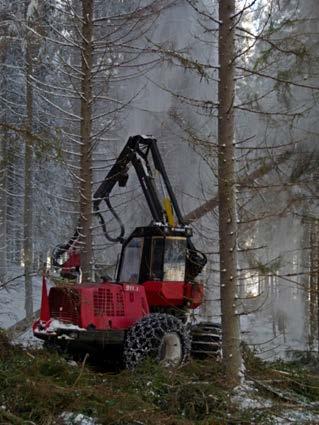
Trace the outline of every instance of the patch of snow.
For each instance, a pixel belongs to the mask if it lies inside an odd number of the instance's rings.
[[[237,404],[239,408],[244,410],[247,409],[255,410],[262,409],[269,409],[269,413],[275,409],[276,413],[271,413],[271,420],[274,425],[286,425],[294,423],[295,424],[302,425],[319,424],[319,413],[316,413],[309,411],[309,405],[297,407],[289,409],[281,409],[279,405],[274,404],[272,400],[260,395],[258,390],[251,381],[246,381],[233,390],[231,399],[233,403]],[[280,412],[277,412],[279,408]]]
[[[303,410],[291,409],[287,409],[278,414],[274,415],[273,417],[275,425],[289,425],[293,423],[301,425],[312,424],[319,424],[319,414],[318,414]]]
[[[240,406],[241,409],[249,409],[270,408],[272,405],[272,401],[263,397],[259,396],[258,389],[254,387],[253,383],[249,381],[246,381],[234,389],[231,398],[234,403]]]
[[[29,19],[33,17],[36,12],[38,8],[38,0],[31,0],[28,6],[27,11],[27,18]]]
[[[29,347],[40,348],[43,346],[43,341],[39,340],[39,339],[34,337],[33,333],[31,328],[16,338],[14,339],[13,343],[21,345],[25,347]]]
[[[98,425],[95,419],[93,418],[80,413],[65,412],[61,414],[61,418],[65,424],[66,425]]]
[[[66,323],[58,320],[57,319],[53,319],[50,323],[49,327],[47,328],[45,332],[53,332],[58,329],[76,330],[85,331],[86,331],[86,329],[70,323]]]

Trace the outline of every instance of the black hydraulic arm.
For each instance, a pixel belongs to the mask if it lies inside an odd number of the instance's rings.
[[[117,182],[120,186],[125,186],[128,178],[128,170],[131,163],[135,169],[145,197],[151,212],[153,220],[158,223],[166,224],[166,217],[165,212],[157,193],[151,168],[148,160],[149,152],[151,154],[155,168],[160,173],[169,196],[179,225],[184,225],[181,213],[174,193],[169,180],[160,154],[157,145],[156,139],[138,135],[130,138],[120,154],[117,160],[94,195],[93,200],[94,212],[98,217],[102,226],[105,236],[112,241],[120,241],[124,235],[122,223],[110,204],[109,195]],[[111,238],[106,231],[104,220],[99,210],[100,203],[104,200],[116,219],[120,224],[121,230],[120,236],[116,238]]]
[[[130,166],[133,165],[136,171],[138,178],[152,215],[153,220],[164,224],[165,220],[165,212],[158,197],[152,174],[151,168],[148,161],[148,155],[151,150],[155,167],[162,175],[169,194],[172,194],[174,199],[173,203],[175,207],[177,217],[181,216],[173,193],[168,180],[166,172],[156,145],[156,140],[151,138],[138,135],[130,137],[114,164],[94,194],[93,199],[93,209],[95,214],[98,218],[105,236],[110,242],[123,242],[125,230],[122,221],[112,206],[110,200],[110,194],[117,183],[121,187],[125,187],[128,179],[128,171]],[[112,237],[107,231],[105,220],[100,210],[100,205],[103,200],[107,207],[120,226],[120,232],[118,236]],[[78,227],[73,236],[66,244],[57,246],[53,252],[53,265],[59,266],[59,260],[68,249],[78,240],[79,232]]]
[[[74,234],[70,240],[65,244],[60,244],[56,246],[53,250],[52,255],[52,265],[56,267],[62,267],[62,264],[59,263],[59,260],[63,257],[64,253],[68,251],[78,239],[79,235],[79,233],[78,228],[77,228],[74,233]]]
[[[161,173],[167,191],[177,218],[179,226],[185,226],[185,223],[182,214],[180,210],[172,187],[169,179],[160,153],[158,149],[156,139],[149,139],[153,141],[150,144],[150,148],[152,152],[153,161],[156,169]],[[193,263],[193,268],[197,264],[201,270],[207,262],[206,256],[195,248],[192,240],[188,236],[187,241],[188,249],[190,254],[188,258],[189,262]]]
[[[93,199],[95,213],[98,217],[102,226],[103,231],[106,238],[112,241],[122,241],[124,234],[124,227],[121,221],[112,208],[109,199],[109,195],[117,182],[120,186],[125,186],[128,178],[128,168],[131,163],[134,167],[136,172],[154,221],[163,225],[167,224],[166,214],[164,209],[158,196],[148,158],[150,152],[155,167],[161,176],[178,222],[178,226],[185,227],[184,221],[171,185],[160,153],[158,149],[156,139],[138,135],[130,138],[120,154],[117,160],[96,192]],[[192,280],[201,272],[207,261],[206,256],[195,248],[189,235],[187,241],[188,255],[186,261],[186,275],[187,279]],[[116,238],[112,238],[108,235],[103,217],[99,210],[99,205],[103,199],[121,226],[121,234]]]

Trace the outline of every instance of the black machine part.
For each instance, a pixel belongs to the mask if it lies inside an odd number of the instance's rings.
[[[203,358],[209,356],[213,356],[220,355],[221,353],[222,331],[220,323],[206,322],[201,322],[196,324],[191,327],[192,347],[192,356],[199,358]]]
[[[125,339],[123,356],[126,367],[132,370],[147,357],[150,357],[166,366],[178,366],[184,363],[189,358],[191,350],[191,342],[190,335],[186,326],[178,319],[172,315],[159,313],[155,313],[144,317],[140,320],[128,331]]]
[[[73,245],[78,239],[79,235],[79,232],[77,228],[74,234],[70,240],[65,244],[60,244],[56,246],[53,250],[52,255],[52,265],[55,267],[62,267],[61,260],[63,256]]]
[[[207,261],[206,255],[195,248],[191,240],[192,232],[188,227],[184,221],[166,171],[162,158],[158,149],[156,139],[146,136],[137,135],[129,138],[126,144],[112,167],[99,187],[94,194],[93,199],[93,210],[101,225],[103,233],[108,241],[124,243],[125,228],[120,218],[112,206],[109,198],[114,187],[117,183],[121,187],[125,187],[128,179],[129,166],[133,165],[137,175],[153,219],[153,226],[165,227],[169,227],[167,216],[166,212],[159,198],[156,187],[154,183],[154,178],[148,157],[150,153],[155,168],[160,175],[177,220],[176,226],[180,231],[184,231],[187,239],[187,249],[186,268],[189,272],[186,274],[187,280],[193,280],[203,269]],[[103,200],[106,204],[107,208],[111,213],[119,224],[120,228],[119,236],[113,237],[109,235],[104,218],[100,210],[100,205]],[[73,236],[66,245],[58,245],[53,254],[53,265],[60,266],[58,259],[79,239],[79,228],[77,228]]]
[[[114,214],[116,212],[110,206],[109,196],[117,182],[120,187],[125,187],[128,179],[128,174],[129,166],[132,164],[136,172],[154,222],[156,223],[167,224],[166,214],[157,193],[151,168],[148,157],[150,153],[155,167],[160,174],[173,207],[179,226],[186,227],[174,193],[169,180],[158,148],[156,139],[138,135],[130,138],[117,159],[115,163],[95,193],[93,199],[93,205],[95,214],[99,217],[101,223],[104,222],[103,218],[99,210],[100,202],[105,201],[109,209],[119,223],[121,228],[120,235],[116,238],[110,238],[104,226],[103,230],[105,236],[108,240],[121,242],[124,234],[124,227],[118,216]]]
[[[171,228],[168,226],[149,226],[137,227],[123,243],[119,264],[118,265],[116,281],[119,283],[126,280],[133,281],[129,276],[135,276],[134,282],[139,283],[155,280],[160,281],[168,279],[166,273],[170,268],[172,272],[175,267],[181,271],[180,267],[184,268],[184,275],[182,279],[178,271],[178,278],[173,278],[172,273],[169,273],[170,277],[168,280],[180,280],[189,282],[193,281],[203,268],[203,263],[207,257],[200,257],[201,253],[197,251],[191,251],[188,244],[192,233],[190,228]],[[127,254],[127,250],[131,250],[131,254]]]

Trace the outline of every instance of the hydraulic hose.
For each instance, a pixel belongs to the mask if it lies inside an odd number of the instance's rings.
[[[63,256],[63,254],[69,250],[69,249],[78,238],[79,234],[79,232],[77,228],[72,238],[65,244],[60,244],[56,246],[53,250],[52,255],[52,266],[61,268],[62,265],[59,263],[59,259]]]
[[[205,266],[207,262],[207,258],[205,254],[202,252],[196,249],[190,240],[189,238],[188,241],[188,247],[187,251],[188,251],[186,259],[186,280],[189,281],[193,281],[201,272]]]
[[[100,224],[102,228],[104,236],[111,242],[118,242],[123,243],[124,239],[125,229],[124,225],[119,216],[113,208],[110,202],[109,197],[105,197],[104,200],[109,210],[113,216],[120,226],[120,232],[119,236],[115,237],[110,236],[107,230],[105,221],[103,216],[99,210],[98,206],[95,207],[95,213],[98,218]]]

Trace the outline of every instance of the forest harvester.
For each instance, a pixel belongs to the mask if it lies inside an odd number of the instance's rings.
[[[130,138],[93,197],[93,209],[100,222],[104,235],[109,241],[122,243],[115,281],[107,277],[102,277],[99,283],[74,282],[74,278],[81,272],[81,253],[77,252],[79,245],[80,233],[78,228],[67,244],[57,246],[52,255],[53,266],[60,268],[61,275],[68,279],[67,284],[52,286],[48,296],[44,276],[40,317],[33,325],[34,335],[49,344],[70,349],[104,353],[107,358],[121,357],[126,367],[133,368],[146,357],[151,357],[166,364],[178,365],[184,362],[191,353],[203,355],[217,351],[220,344],[220,329],[218,325],[204,322],[191,324],[189,312],[201,305],[204,295],[203,284],[195,280],[207,262],[206,256],[195,248],[191,239],[193,231],[184,221],[169,180],[155,138],[137,135]],[[124,239],[124,226],[110,203],[110,194],[116,184],[123,188],[127,185],[129,166],[134,167],[152,216],[151,225],[136,228],[129,237]],[[102,200],[120,225],[120,235],[115,238],[108,234],[105,221],[100,209]],[[159,176],[164,197],[161,203],[152,167]],[[69,258],[64,261],[67,253]]]

